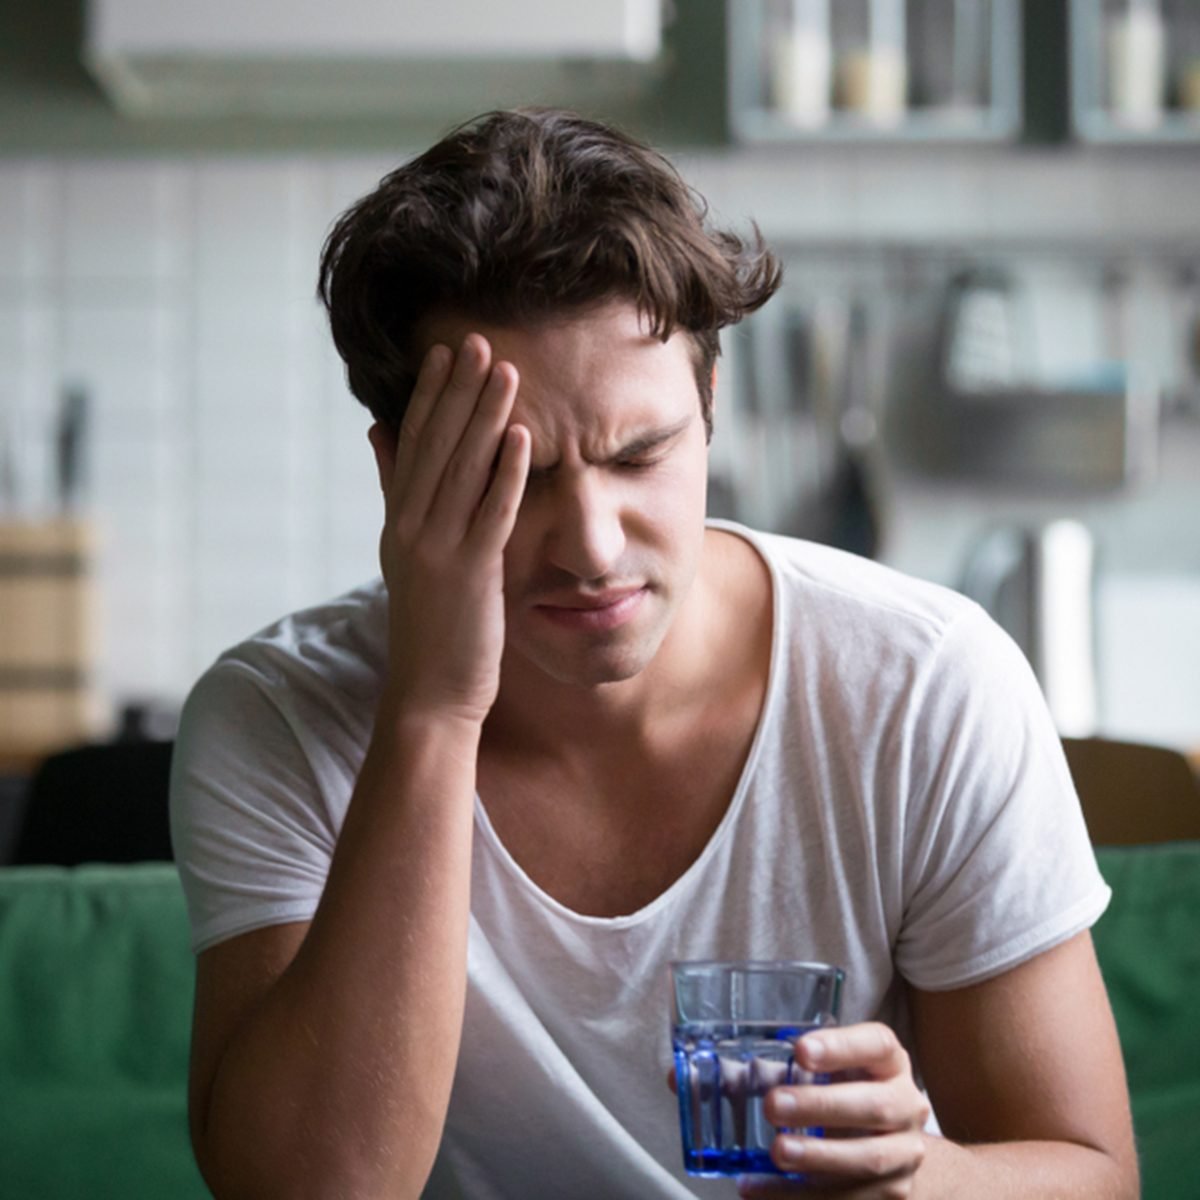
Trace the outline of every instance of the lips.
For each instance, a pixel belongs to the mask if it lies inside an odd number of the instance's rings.
[[[584,630],[606,631],[622,625],[636,614],[649,591],[644,585],[624,588],[610,589],[597,593],[573,593],[550,597],[534,606],[534,612],[558,625]]]
[[[574,611],[587,611],[608,608],[643,590],[639,585],[624,588],[608,589],[601,593],[578,593],[548,598],[539,603],[539,607],[559,608]]]

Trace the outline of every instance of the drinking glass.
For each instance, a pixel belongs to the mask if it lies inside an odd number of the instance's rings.
[[[672,1037],[685,1169],[690,1174],[709,1177],[748,1174],[781,1174],[768,1155],[777,1132],[762,1113],[766,1092],[779,1085],[828,1082],[826,1076],[805,1071],[794,1060],[796,1041],[809,1031],[837,1023],[844,973],[839,967],[813,962],[757,961],[728,962],[677,962],[670,964]],[[804,1133],[819,1136],[821,1130],[805,1128]]]

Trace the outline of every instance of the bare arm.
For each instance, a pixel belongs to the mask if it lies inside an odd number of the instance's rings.
[[[312,922],[259,930],[217,946],[199,958],[190,1093],[193,1144],[203,1173],[218,1198],[418,1196],[440,1142],[458,1050],[465,992],[470,860],[476,759],[482,722],[495,698],[503,643],[502,552],[513,525],[528,466],[528,431],[506,428],[518,382],[511,364],[491,364],[488,343],[473,335],[456,356],[436,346],[427,359],[397,443],[376,426],[372,434],[388,508],[380,551],[389,592],[389,664],[374,731],[342,829],[322,898]]]
[[[1089,934],[1085,933],[988,983],[944,993],[912,993],[917,1050],[945,1139],[930,1139],[930,1155],[913,1194],[918,1197],[958,1196],[1130,1200],[1138,1195],[1138,1177],[1126,1080],[1117,1032]]]
[[[852,1072],[858,1078],[829,1085],[775,1089],[767,1100],[767,1117],[780,1126],[824,1125],[833,1135],[823,1139],[779,1136],[772,1153],[781,1169],[813,1173],[813,1186],[865,1198],[931,1200],[1136,1200],[1138,1184],[1125,1075],[1113,1019],[1088,933],[1084,933],[1001,976],[978,985],[939,993],[910,990],[918,1057],[944,1137],[930,1137],[921,1131],[929,1108],[914,1085],[908,1057],[891,1030],[875,1023],[830,1030],[800,1039],[796,1058],[809,1070]],[[789,1186],[764,1182],[746,1194],[791,1194]]]

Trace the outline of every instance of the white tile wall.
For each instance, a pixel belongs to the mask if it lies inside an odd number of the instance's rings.
[[[57,169],[47,164],[22,164],[4,173],[4,184],[0,189],[0,288],[13,283],[27,284],[51,278],[53,267],[55,231],[61,227],[60,203],[61,199]]]
[[[18,438],[27,506],[45,509],[52,497],[48,440],[61,387],[73,381],[87,386],[93,401],[90,496],[105,537],[100,574],[104,600],[103,679],[112,697],[181,696],[197,673],[227,644],[293,607],[317,601],[374,574],[381,507],[364,411],[350,398],[313,293],[320,245],[334,217],[393,164],[382,158],[277,157],[256,159],[213,156],[193,159],[0,159],[0,426]],[[1188,198],[1200,193],[1200,166],[1189,158],[1143,160],[1095,154],[1007,154],[948,147],[919,152],[842,148],[688,155],[679,164],[725,221],[755,217],[772,240],[910,240],[964,244],[976,238],[1153,235],[1200,243],[1200,217]],[[896,554],[921,574],[949,572],[931,547],[946,545],[945,498],[917,496],[896,516]],[[743,430],[745,445],[718,438],[713,455],[740,478],[753,430]],[[1148,345],[1162,328],[1154,307],[1138,301],[1128,318]],[[732,353],[718,393],[727,408],[737,390]]]
[[[364,411],[349,397],[314,294],[317,257],[339,190],[347,201],[373,183],[380,172],[312,161],[207,159],[187,162],[151,160],[0,163],[0,426],[19,438],[23,509],[35,513],[53,509],[52,432],[61,389],[76,382],[91,396],[88,497],[102,534],[98,568],[102,629],[101,682],[112,699],[179,697],[220,649],[292,608],[319,600],[374,574],[379,514]]]
[[[68,292],[82,284],[114,285],[124,283],[146,286],[180,280],[186,268],[189,173],[185,168],[168,164],[99,160],[74,162],[64,168],[61,175],[59,238],[62,282]]]
[[[40,500],[49,495],[51,462],[48,452],[47,437],[52,408],[51,397],[55,385],[61,314],[38,284],[32,284],[29,299],[23,302],[19,293],[14,293],[0,308],[0,354],[5,367],[0,370],[0,426],[15,447],[15,458],[22,492]]]

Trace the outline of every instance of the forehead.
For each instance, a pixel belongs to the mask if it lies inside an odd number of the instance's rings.
[[[695,344],[688,334],[678,331],[666,342],[652,335],[633,304],[612,303],[527,325],[504,326],[457,314],[435,314],[421,323],[418,341],[422,353],[437,342],[457,350],[469,332],[481,333],[492,345],[493,361],[510,361],[517,369],[521,380],[513,419],[529,424],[537,437],[539,426],[603,415],[655,422],[664,412],[699,403],[695,377]]]

